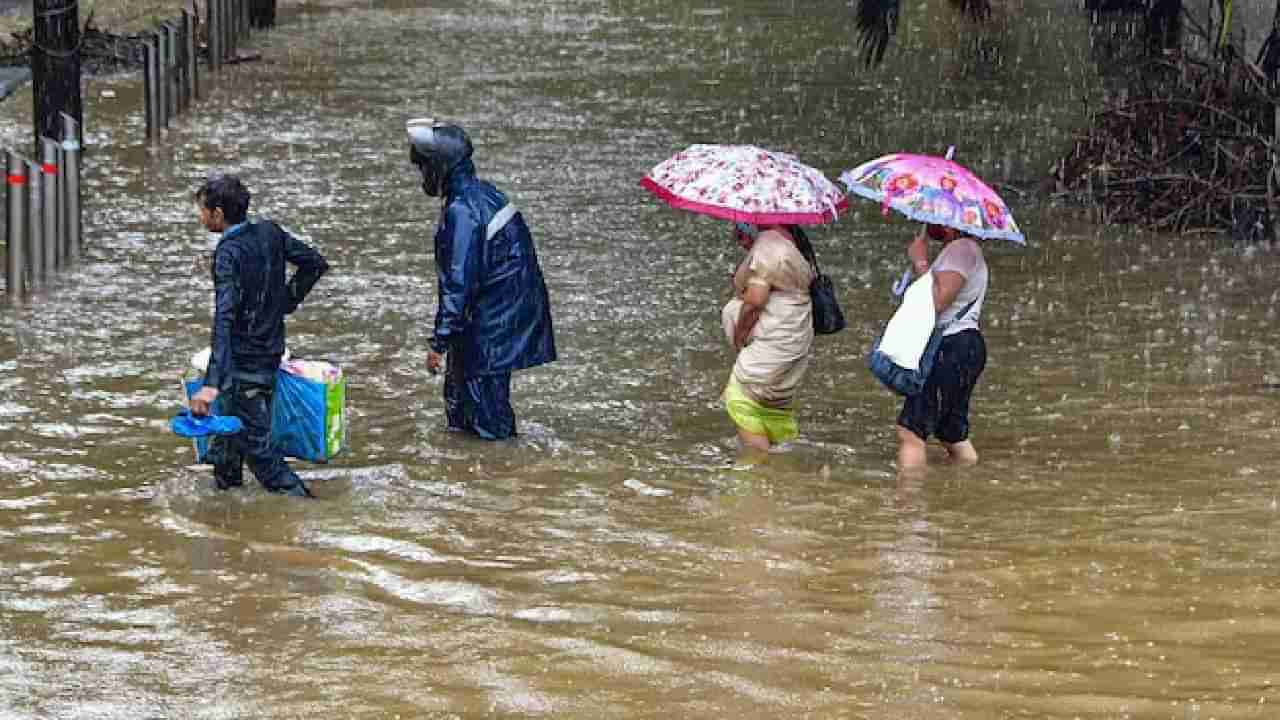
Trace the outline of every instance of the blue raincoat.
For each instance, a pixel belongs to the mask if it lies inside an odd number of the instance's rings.
[[[549,296],[528,227],[518,212],[488,240],[487,229],[494,216],[508,204],[506,196],[491,184],[476,177],[473,161],[464,159],[452,169],[445,184],[445,206],[434,239],[438,304],[431,346],[435,352],[457,354],[464,378],[507,373],[551,362],[557,358],[553,332]]]

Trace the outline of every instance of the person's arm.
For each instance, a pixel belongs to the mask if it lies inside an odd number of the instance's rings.
[[[955,301],[970,276],[978,267],[980,260],[980,252],[971,240],[955,240],[945,246],[933,268],[932,272],[934,279],[933,289],[934,303],[937,311],[941,312]]]
[[[933,272],[934,279],[933,292],[935,311],[939,313],[952,304],[964,286],[966,280],[964,275],[957,271],[947,270]]]
[[[438,305],[433,333],[430,343],[432,352],[439,356],[447,352],[452,341],[465,333],[469,315],[468,310],[473,303],[480,279],[480,260],[481,242],[478,236],[483,231],[470,209],[463,202],[453,202],[447,207],[438,236],[447,247],[446,256],[438,266]]]
[[[737,349],[745,347],[753,331],[768,300],[771,288],[768,284],[758,281],[748,283],[741,297],[743,301],[735,327],[734,336],[734,344]]]
[[[916,275],[922,275],[928,271],[930,265],[928,255],[928,238],[923,228],[909,243],[907,249],[907,254],[912,264],[912,268]]]
[[[207,415],[211,404],[221,391],[229,387],[231,380],[232,358],[231,335],[232,326],[242,299],[242,290],[239,283],[238,258],[230,248],[221,248],[215,252],[214,267],[215,301],[210,343],[211,353],[202,388],[191,399],[191,411],[198,415]]]
[[[302,302],[315,284],[329,269],[328,263],[317,250],[297,239],[282,228],[278,228],[284,236],[284,250],[286,260],[297,268],[287,283],[287,303],[285,309],[286,314],[292,313]]]

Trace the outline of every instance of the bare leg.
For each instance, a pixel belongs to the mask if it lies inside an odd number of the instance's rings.
[[[978,454],[972,443],[968,439],[955,443],[943,443],[947,451],[950,462],[959,465],[973,465],[977,463],[979,458]]]
[[[744,450],[755,450],[767,453],[770,448],[770,442],[768,436],[751,433],[739,428],[738,435],[741,445]]]
[[[758,435],[744,431],[739,428],[738,432],[739,442],[739,453],[736,461],[738,465],[752,466],[765,463],[768,459],[770,444],[767,436]]]
[[[896,428],[899,441],[897,464],[900,471],[925,467],[927,460],[925,442],[918,437],[915,433],[899,425]]]

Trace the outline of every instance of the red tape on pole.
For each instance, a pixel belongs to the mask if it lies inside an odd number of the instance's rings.
[[[27,178],[25,175],[7,174],[7,184],[17,186],[23,185],[27,182]]]
[[[52,175],[56,175],[58,171],[57,165],[50,163],[44,163],[41,167],[43,173]]]

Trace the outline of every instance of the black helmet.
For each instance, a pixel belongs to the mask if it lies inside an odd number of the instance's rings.
[[[432,197],[440,196],[443,191],[443,184],[451,171],[458,163],[471,157],[473,153],[473,146],[464,130],[456,125],[437,124],[432,119],[416,119],[407,121],[406,126],[410,142],[410,161],[418,167],[423,177],[422,185],[425,192]]]

